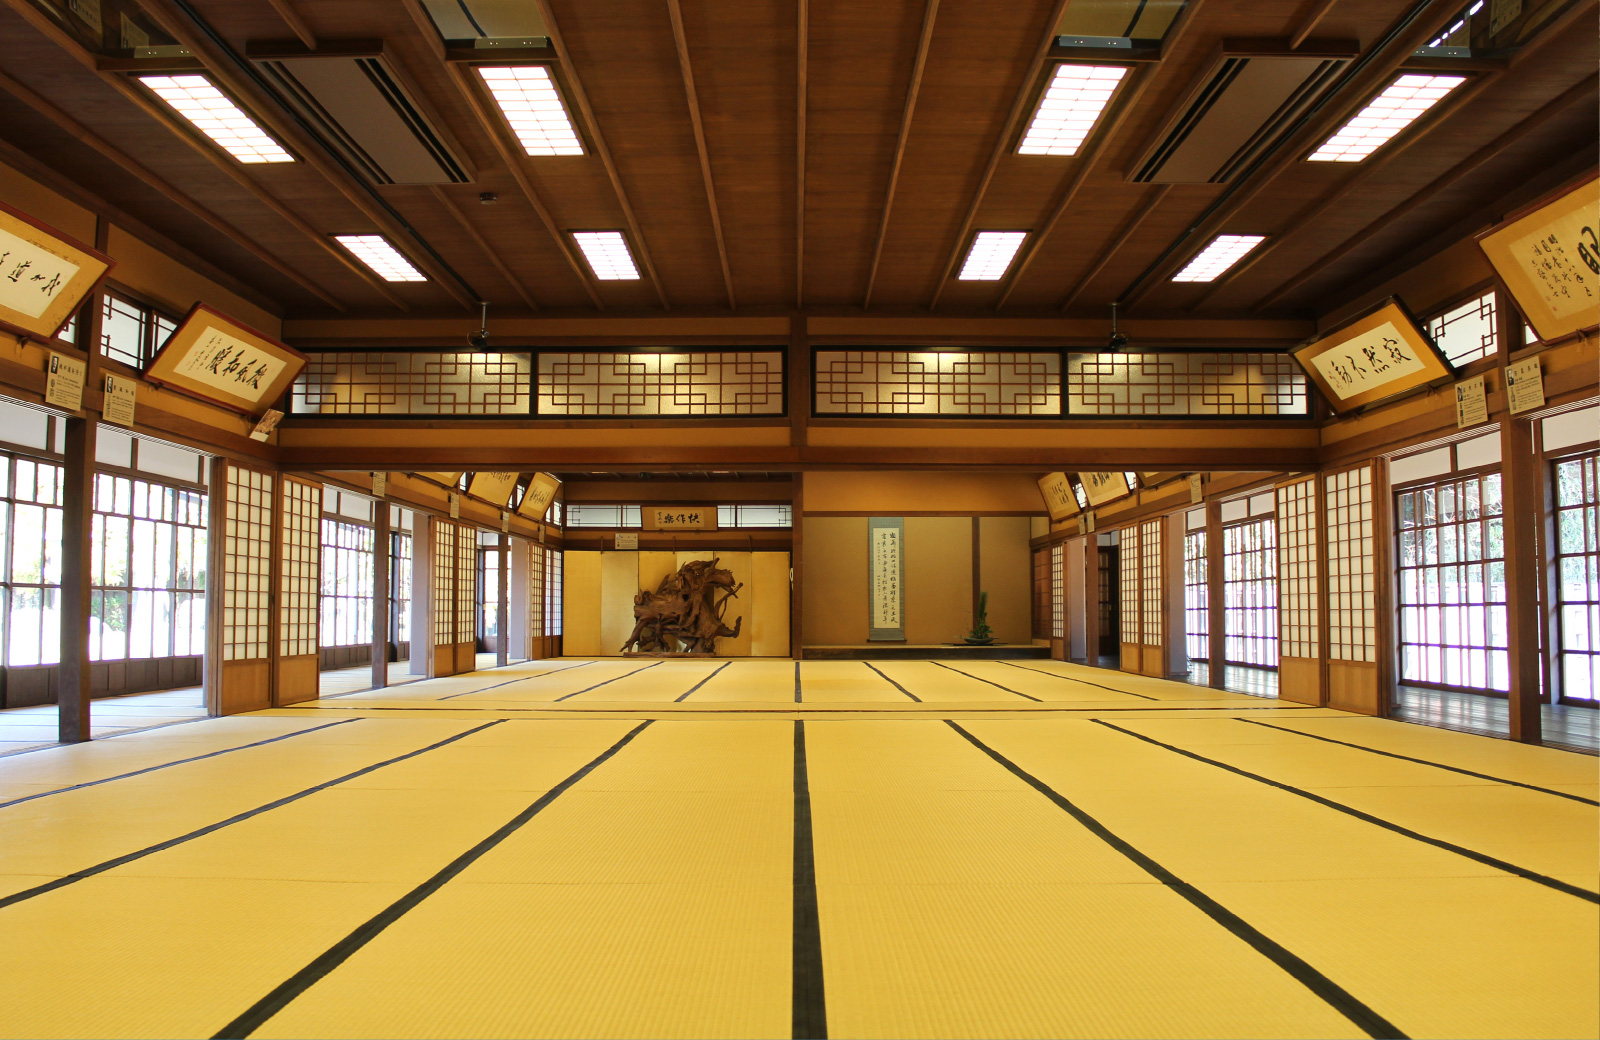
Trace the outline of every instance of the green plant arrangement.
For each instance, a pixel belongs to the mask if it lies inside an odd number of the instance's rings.
[[[993,632],[987,621],[987,613],[988,595],[987,591],[980,591],[972,629],[964,640],[969,644],[982,645],[994,642]]]

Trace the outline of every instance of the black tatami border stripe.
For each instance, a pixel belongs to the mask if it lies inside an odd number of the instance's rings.
[[[493,720],[427,746],[361,768],[352,772],[170,839],[0,898],[1,909],[67,886],[241,822],[385,767],[437,749],[508,720]]]
[[[899,691],[915,702],[922,703],[922,699],[918,697],[874,665],[869,661],[864,660],[861,662],[871,670],[887,681]]]
[[[601,682],[587,688],[555,698],[551,703],[559,702],[591,691],[607,684],[636,675],[664,663],[666,659],[662,659],[629,672]]]
[[[709,674],[696,683],[687,691],[675,699],[674,703],[682,702],[712,679],[721,671],[727,667],[733,662],[727,661],[715,669]]]
[[[1375,1040],[1405,1040],[1406,1034],[1327,976],[1212,898],[1127,842],[1074,803],[951,720],[945,720],[954,730],[993,760],[1043,795],[1103,841],[1287,973]]]
[[[192,717],[126,729],[93,738],[96,743],[173,727],[210,721],[215,717],[207,715]],[[77,743],[63,743],[55,741],[9,751],[0,752],[0,760],[22,755],[77,746]]]
[[[351,722],[360,721],[359,719],[344,719],[336,722],[320,724],[273,737],[154,765],[109,777],[27,795],[0,803],[1,809],[55,795],[105,784],[184,764],[205,760],[234,752],[263,746]]]
[[[570,670],[574,670],[596,662],[591,660],[560,668],[551,669],[499,683],[479,689],[465,691],[436,698],[436,702],[464,696],[477,694],[522,682],[531,681],[549,675],[561,673]]]
[[[1001,663],[1027,671],[1067,681],[1079,683],[1119,694],[1147,700],[1158,701],[1162,698],[1132,692],[1127,690],[1122,690],[1070,676],[1059,674],[1041,669],[1033,668],[1002,660]]]
[[[1332,738],[1249,719],[1238,719],[1238,721],[1355,749],[1382,756],[1432,767],[1460,774],[1580,802],[1592,806],[1600,806],[1600,801],[1574,794],[1482,773],[1430,760],[1418,758]]]
[[[514,833],[566,791],[616,754],[653,722],[648,720],[636,726],[606,750],[546,792],[511,819],[402,897],[361,925],[263,997],[215,1034],[212,1040],[240,1040],[249,1036],[296,998],[342,964],[385,930]]]
[[[1035,702],[1044,703],[1042,698],[1032,696],[1010,688],[996,682],[960,670],[936,660],[929,660],[930,663],[983,683],[993,686],[1007,692]]]
[[[1390,831],[1569,895],[1600,905],[1600,894],[1494,857],[1422,833],[1316,794],[1123,728],[1101,719],[1094,719],[1089,721],[1172,752],[1307,799],[1318,804]]]
[[[794,703],[802,703],[802,687],[800,665],[798,658],[794,663]]]
[[[828,1040],[820,922],[816,883],[813,832],[804,725],[803,720],[794,720],[794,791],[792,971],[792,1017],[791,1034],[794,1040]]]

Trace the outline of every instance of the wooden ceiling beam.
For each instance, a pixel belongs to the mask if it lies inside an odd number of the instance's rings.
[[[711,222],[719,257],[730,310],[737,307],[734,288],[702,119],[683,22],[679,0],[666,0],[668,8],[680,71],[684,84],[686,99],[699,159]]]
[[[1292,50],[1300,46],[1315,30],[1324,18],[1337,4],[1340,0],[1322,0],[1289,41],[1289,49]]]
[[[1310,144],[1326,137],[1404,63],[1444,19],[1458,12],[1461,0],[1418,0],[1355,64],[1343,80],[1317,104],[1322,107],[1307,114],[1296,131],[1280,139],[1275,147],[1258,161],[1258,165],[1230,185],[1168,248],[1118,295],[1118,300],[1130,309],[1193,256],[1306,151]]]
[[[1105,148],[1135,111],[1144,93],[1154,81],[1158,66],[1146,65],[1132,70],[1134,81],[1119,92],[1107,122],[1094,131],[1071,179],[1058,197],[1044,223],[1032,234],[1004,280],[1002,291],[995,305],[996,310],[1003,308],[1033,260],[1038,256],[1044,242],[1055,229],[1074,201],[1090,174],[1094,171]],[[1203,0],[1193,0],[1182,7],[1161,48],[1163,53],[1169,53],[1193,22],[1193,15]],[[1082,278],[1073,295],[1088,281]]]
[[[890,220],[898,179],[902,164],[937,14],[939,0],[926,0],[921,32],[907,93],[877,237],[871,260],[862,306],[864,310],[870,308],[872,295]]]
[[[796,173],[796,249],[795,304],[797,308],[803,306],[804,290],[807,137],[809,13],[807,0],[797,0],[798,35],[797,56]]]
[[[638,258],[653,284],[663,309],[670,310],[671,305],[652,260],[648,246],[640,228],[633,209],[576,68],[567,49],[549,0],[535,0],[569,88],[586,124],[630,231]]]
[[[1509,150],[1528,134],[1539,128],[1577,101],[1593,99],[1600,75],[1592,73],[1529,116],[1523,118],[1494,140],[1451,168],[1397,206],[1391,209],[1333,249],[1320,255],[1304,268],[1251,305],[1251,310],[1258,312],[1287,296],[1317,276],[1330,264],[1336,262],[1386,230],[1397,220],[1426,203],[1453,184]]]
[[[1192,313],[1228,285],[1256,266],[1293,235],[1326,212],[1416,144],[1429,137],[1498,77],[1493,74],[1485,74],[1476,78],[1444,102],[1445,108],[1410,133],[1402,134],[1400,139],[1379,150],[1378,154],[1359,164],[1353,173],[1330,192],[1286,221],[1282,230],[1269,236],[1267,240],[1213,282],[1203,294],[1186,309]]]
[[[1105,267],[1116,253],[1160,204],[1172,188],[1173,184],[1161,184],[1148,194],[1145,203],[1125,225],[1113,241],[1101,249],[1098,259],[1065,296],[1058,308],[1062,311],[1068,310],[1090,283]]]
[[[479,247],[507,282],[531,309],[538,310],[538,305],[528,290],[500,258],[499,252],[487,243],[463,212],[450,198],[440,185],[429,185],[431,192],[444,209],[452,216],[466,233]]]
[[[988,160],[963,219],[928,305],[930,311],[936,306],[961,257],[961,253],[1001,158],[1005,155],[1016,126],[1032,94],[1032,89],[1055,41],[1055,31],[1070,0],[1055,0],[1049,20],[1040,32],[1039,40],[1000,133],[995,140]]]
[[[317,46],[316,38],[307,25],[294,8],[289,0],[268,0],[269,4],[291,30],[308,49],[316,50]]]
[[[185,195],[173,186],[26,86],[0,71],[0,89],[4,90],[139,181],[229,238],[285,277],[338,311],[346,311],[346,306],[328,293],[315,281],[266,249],[239,229]]]
[[[380,197],[356,174],[324,156],[323,145],[284,120],[279,110],[280,102],[251,82],[248,75],[240,77],[230,65],[246,65],[248,60],[219,43],[201,38],[213,34],[188,7],[187,0],[126,0],[137,10],[146,14],[205,64],[207,74],[226,92],[251,106],[253,116],[297,153],[297,158],[314,170],[398,248],[409,243],[421,247],[401,250],[421,269],[430,275],[435,286],[466,308],[476,308],[478,301],[456,273],[443,264],[423,238],[383,204]],[[219,50],[226,54],[227,64],[215,58]]]

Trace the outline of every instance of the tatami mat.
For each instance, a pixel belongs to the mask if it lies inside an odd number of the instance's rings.
[[[0,758],[0,804],[0,845],[0,947],[9,951],[0,1036],[790,1037],[823,1020],[832,1036],[1594,1036],[1600,1029],[1600,856],[1594,758],[1051,662],[564,660],[539,661]]]

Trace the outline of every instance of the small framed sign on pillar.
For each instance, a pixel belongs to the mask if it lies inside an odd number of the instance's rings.
[[[870,517],[868,523],[869,545],[868,573],[869,577],[869,641],[904,641],[904,523],[901,517]]]

